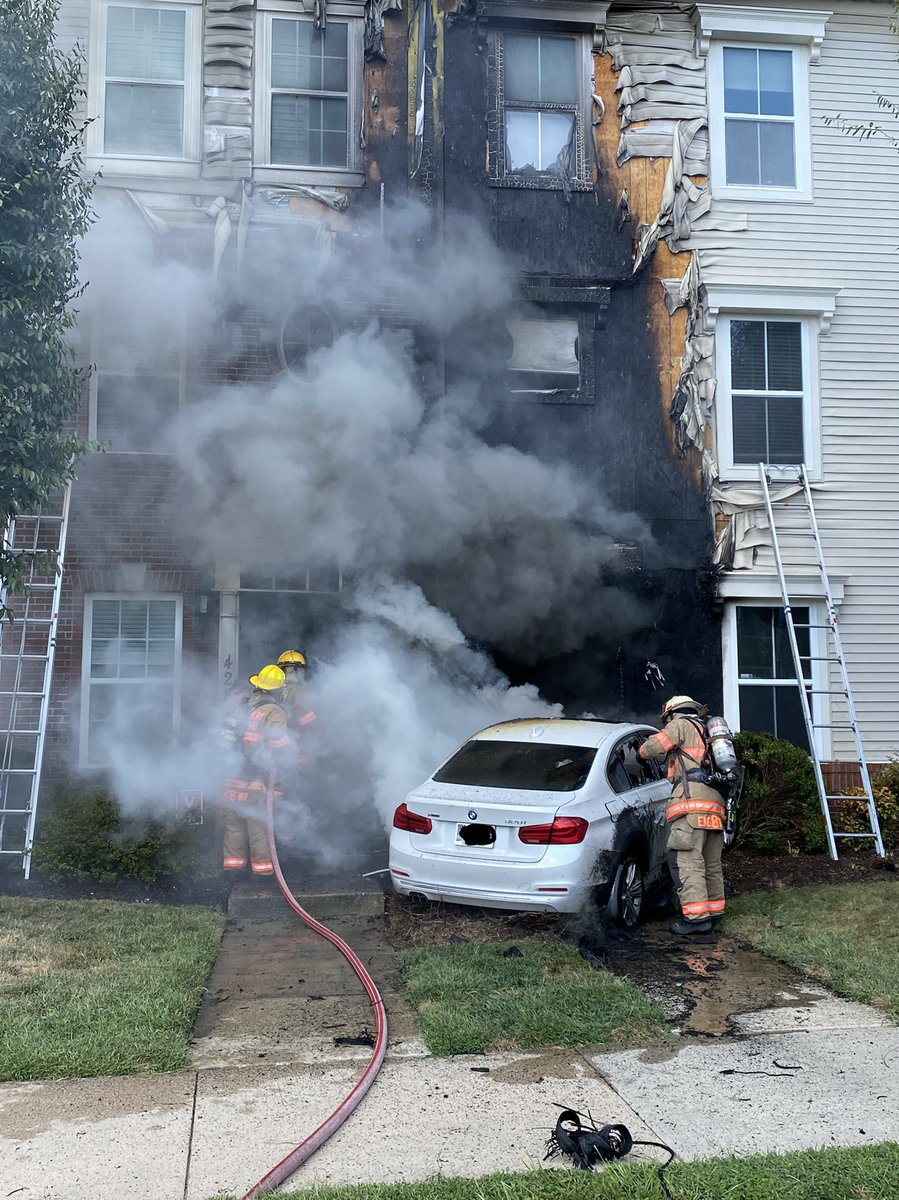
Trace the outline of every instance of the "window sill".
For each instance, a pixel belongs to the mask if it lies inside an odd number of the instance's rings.
[[[811,188],[792,189],[788,188],[716,185],[712,182],[712,200],[733,200],[743,203],[766,204],[805,204],[810,205],[814,203],[814,195]]]
[[[749,482],[759,484],[759,473],[757,465],[751,466],[740,465],[736,466],[719,464],[719,483],[724,484]],[[806,476],[810,483],[821,482],[823,478],[820,466],[808,462],[804,464]],[[780,468],[772,466],[772,485],[776,486],[780,483],[779,474]],[[795,474],[786,474],[783,479],[784,484],[795,481]],[[785,466],[781,469],[787,472],[796,472],[794,467]]]
[[[559,191],[565,191],[564,183],[557,178],[537,175],[524,175],[509,174],[502,176],[493,176],[488,179],[488,185],[492,187],[513,189]],[[590,192],[594,190],[593,183],[582,179],[570,179],[568,183],[569,190],[580,192]]]
[[[340,187],[355,188],[362,187],[365,181],[363,172],[352,169],[257,165],[252,168],[253,180],[258,183],[289,186],[293,184],[314,187]]]
[[[169,177],[176,178],[200,178],[201,163],[197,160],[126,157],[120,157],[105,155],[86,155],[84,164],[90,173],[101,172],[104,181],[121,176]]]
[[[510,389],[505,399],[511,403],[537,403],[551,405],[580,406],[582,407],[595,405],[595,400],[585,394],[584,389],[572,390],[560,389]]]

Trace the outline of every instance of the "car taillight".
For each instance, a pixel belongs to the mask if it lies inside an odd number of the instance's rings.
[[[395,811],[393,821],[393,827],[406,831],[421,834],[429,834],[432,830],[432,822],[430,818],[421,814],[409,810],[403,802]]]
[[[579,817],[557,817],[552,823],[520,827],[518,833],[519,839],[524,843],[530,845],[569,845],[581,843],[585,838],[589,823],[586,819]]]

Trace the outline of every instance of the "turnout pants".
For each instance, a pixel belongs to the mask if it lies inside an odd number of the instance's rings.
[[[274,871],[269,845],[267,823],[262,814],[265,801],[264,785],[258,785],[262,790],[239,781],[230,781],[224,792],[226,803],[223,854],[223,867],[227,870],[242,870],[250,863],[253,873],[259,875],[272,875]]]
[[[725,908],[724,884],[722,864],[723,832],[692,827],[689,817],[680,817],[669,824],[667,845],[670,869],[675,883],[684,919],[697,921],[723,915]]]

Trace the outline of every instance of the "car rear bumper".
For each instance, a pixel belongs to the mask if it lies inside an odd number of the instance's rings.
[[[471,871],[471,882],[465,882],[466,869],[454,863],[454,883],[447,883],[438,864],[419,855],[399,852],[392,848],[390,860],[390,876],[394,890],[401,895],[418,894],[431,901],[442,901],[465,905],[521,911],[569,913],[578,911],[584,906],[590,886],[540,864],[528,863],[498,865],[493,878],[489,880],[482,864],[476,864]]]

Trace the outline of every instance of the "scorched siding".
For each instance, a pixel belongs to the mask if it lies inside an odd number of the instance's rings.
[[[839,288],[831,331],[820,339],[820,379],[823,480],[815,501],[830,573],[846,579],[841,629],[867,753],[872,760],[882,760],[899,749],[899,337],[899,155],[882,140],[858,140],[825,123],[825,117],[840,115],[848,122],[891,121],[875,102],[877,93],[899,98],[899,38],[890,30],[891,4],[838,1],[831,8],[819,64],[810,67],[814,198],[812,205],[715,200],[716,209],[747,214],[747,231],[726,238],[714,233],[696,235],[692,244],[701,251],[702,276],[707,284],[790,284]],[[852,744],[841,731],[833,732],[833,757],[855,757]],[[751,574],[771,573],[771,553],[761,555]],[[838,722],[846,718],[834,704],[831,719]]]

